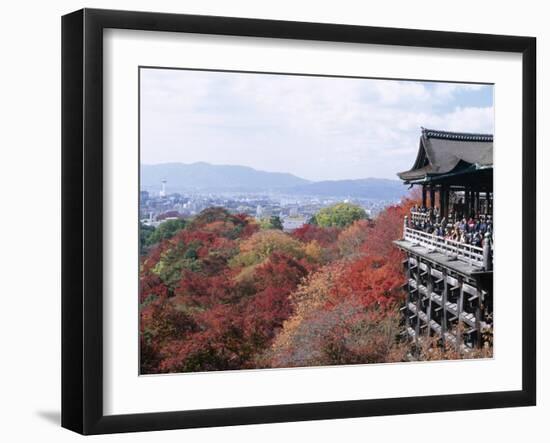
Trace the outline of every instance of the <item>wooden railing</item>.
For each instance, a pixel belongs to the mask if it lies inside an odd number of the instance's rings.
[[[438,236],[432,233],[428,233],[408,227],[407,224],[407,218],[405,218],[404,232],[403,235],[404,239],[418,245],[423,246],[430,250],[436,251],[457,259],[475,267],[486,270],[491,270],[491,252],[489,238],[489,234],[486,234],[484,240],[484,246],[480,247],[464,243]]]
[[[410,220],[415,223],[433,221],[437,218],[437,213],[434,217],[434,213],[430,210],[426,210],[422,211],[411,209],[410,212]],[[484,214],[480,213],[475,215],[476,219],[487,222],[492,218],[492,214]],[[447,223],[453,223],[457,221],[456,214],[450,213],[446,217]]]
[[[423,212],[411,210],[410,213],[412,222],[419,222],[423,221],[426,222],[430,220],[430,213],[428,212]]]

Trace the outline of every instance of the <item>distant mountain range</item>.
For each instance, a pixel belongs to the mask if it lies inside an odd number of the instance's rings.
[[[308,184],[308,181],[287,173],[277,173],[261,171],[245,166],[217,165],[201,162],[189,164],[177,163],[170,163],[150,165],[141,165],[141,183],[143,189],[151,188],[159,190],[162,179],[166,179],[168,188],[175,191],[196,190],[216,190],[220,189],[242,191],[264,191]]]
[[[243,166],[225,165],[215,165],[203,162],[189,164],[177,163],[169,163],[150,165],[141,165],[141,189],[156,192],[160,191],[162,179],[166,181],[167,192],[248,192],[252,193],[261,192],[282,193],[290,195],[306,195],[328,197],[346,197],[384,199],[397,199],[406,194],[406,187],[398,180],[370,178],[354,180],[341,180],[312,182],[288,173],[266,172]]]
[[[294,186],[288,189],[289,193],[295,194],[325,196],[323,197],[336,196],[374,198],[386,200],[398,199],[407,193],[407,189],[402,182],[396,180],[373,178],[365,178],[367,179],[345,180],[323,181],[310,183],[303,185]]]

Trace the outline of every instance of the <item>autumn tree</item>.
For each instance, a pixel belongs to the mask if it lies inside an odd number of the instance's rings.
[[[328,263],[338,258],[339,254],[338,247],[336,241],[341,230],[336,227],[322,227],[312,224],[306,224],[292,232],[292,237],[302,242],[305,246],[305,251],[310,260],[317,263],[324,264]]]
[[[411,207],[420,202],[405,197],[400,204],[388,207],[377,216],[373,223],[368,235],[368,240],[363,244],[362,251],[370,256],[386,257],[389,264],[393,266],[397,272],[401,272],[401,267],[402,253],[392,242],[403,237],[403,225],[404,217],[409,214]]]
[[[304,243],[308,243],[315,240],[320,246],[325,248],[334,243],[335,243],[341,230],[336,227],[323,227],[313,224],[305,224],[291,233],[292,237]]]
[[[307,259],[304,244],[279,230],[258,231],[259,225],[245,215],[233,215],[220,208],[213,208],[198,215],[183,229],[175,233],[171,238],[161,240],[142,261],[140,288],[141,292],[140,319],[142,355],[142,370],[147,373],[237,369],[254,366],[258,354],[268,347],[292,311],[289,296],[308,273],[311,265]]]
[[[283,367],[386,362],[403,360],[405,352],[398,340],[399,326],[399,314],[395,307],[385,307],[365,306],[361,297],[343,296],[336,291],[345,276],[345,265],[340,263],[328,266],[316,273],[291,296],[294,305],[294,313],[284,324],[283,329],[274,342],[272,348],[265,352],[264,359],[269,361],[272,367]]]
[[[231,262],[231,266],[248,266],[260,263],[269,257],[272,253],[282,253],[295,258],[303,258],[305,255],[302,244],[285,233],[278,230],[268,230],[264,231],[259,231],[244,241],[240,245],[240,252]]]
[[[186,227],[186,221],[182,219],[171,219],[165,221],[162,223],[148,235],[145,242],[147,246],[155,244],[162,240],[171,238],[178,231]],[[147,228],[142,228],[145,232]]]
[[[165,340],[150,349],[156,349],[155,358],[160,372],[174,372],[240,369],[255,366],[256,356],[268,347],[284,322],[292,312],[292,306],[288,296],[297,286],[307,274],[307,269],[294,259],[283,254],[273,253],[268,260],[254,268],[251,284],[253,290],[249,293],[242,293],[242,287],[238,284],[233,285],[228,280],[223,288],[221,277],[216,286],[212,280],[204,283],[199,279],[192,284],[187,275],[180,287],[184,294],[170,299],[176,310],[190,316],[195,326],[183,335],[172,334],[172,340]],[[192,292],[195,303],[189,304],[189,297]]]
[[[372,222],[364,219],[361,219],[356,221],[340,233],[338,237],[338,245],[339,251],[342,256],[347,256],[360,253],[363,246],[369,236],[369,232],[372,226]]]
[[[401,270],[397,268],[394,264],[385,257],[367,256],[362,256],[346,264],[343,271],[338,280],[338,284],[334,287],[329,302],[336,305],[343,298],[355,300],[363,306],[367,308],[387,308],[400,303],[404,300],[404,293],[401,288],[403,283],[403,276]]]

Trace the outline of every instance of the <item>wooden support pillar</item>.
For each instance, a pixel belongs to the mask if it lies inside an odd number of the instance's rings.
[[[463,323],[462,319],[464,300],[464,290],[463,281],[462,277],[458,277],[459,287],[460,287],[459,296],[457,303],[457,312],[458,320],[457,325],[456,340],[457,350],[461,351],[460,350],[463,340]]]
[[[427,316],[427,330],[426,334],[429,338],[431,334],[431,325],[430,325],[432,310],[432,299],[431,295],[433,291],[433,279],[431,266],[428,261],[426,264],[427,266],[426,270],[427,272],[426,289],[427,287],[428,305],[426,314]]]
[[[408,328],[410,325],[410,320],[408,310],[409,312],[409,304],[411,300],[411,288],[410,284],[411,272],[411,265],[410,261],[411,257],[410,254],[407,254],[407,267],[406,271],[407,285],[407,291],[405,309],[405,315],[406,329],[408,334]]]
[[[430,206],[432,210],[434,209],[435,205],[435,190],[433,186],[430,186]]]
[[[471,217],[475,207],[476,202],[475,201],[475,194],[470,187],[470,208],[468,212],[467,219]]]
[[[481,214],[483,209],[483,191],[478,191],[478,206],[477,215]]]
[[[475,315],[475,322],[476,332],[475,330],[476,337],[475,344],[479,349],[482,345],[481,322],[481,314],[482,296],[481,292],[478,287],[476,290],[477,294],[476,302]],[[479,286],[479,281],[476,286],[480,287]]]
[[[487,231],[484,236],[482,245],[483,255],[483,269],[486,271],[491,271],[493,263],[492,262],[491,240],[491,236]]]
[[[469,187],[465,187],[464,194],[464,214],[461,216],[466,217],[468,217],[470,212],[471,199],[470,196],[470,189]]]
[[[444,203],[445,194],[443,185],[440,185],[439,190],[439,213],[441,217],[444,211]]]
[[[441,217],[443,218],[443,217],[447,218],[449,213],[449,187],[444,185],[443,190],[443,205],[441,213]]]
[[[421,261],[419,256],[416,257],[417,262],[416,273],[416,316],[415,337],[415,341],[418,345],[418,341],[420,330],[420,314],[421,307],[420,284],[420,271]]]
[[[442,272],[443,281],[442,304],[443,309],[442,312],[441,328],[442,338],[442,343],[445,347],[445,335],[447,331],[447,311],[446,306],[448,295],[447,269],[446,271],[445,267]]]
[[[439,186],[438,195],[439,210],[439,214],[440,216],[443,212],[443,206],[444,202],[443,200],[445,197],[443,193],[443,186]]]
[[[427,207],[426,203],[427,195],[426,189],[425,185],[422,185],[422,207]]]

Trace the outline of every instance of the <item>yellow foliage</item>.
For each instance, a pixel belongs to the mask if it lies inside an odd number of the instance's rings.
[[[340,233],[337,241],[338,247],[342,256],[347,256],[361,252],[361,248],[367,239],[369,227],[369,222],[366,220],[358,220]]]
[[[263,262],[267,258],[272,254],[276,252],[285,254],[291,257],[298,259],[303,258],[305,254],[301,243],[282,231],[278,230],[266,230],[257,232],[240,244],[240,253],[231,260],[231,266],[249,266]]]
[[[280,333],[274,341],[272,348],[275,351],[281,350],[289,346],[293,334],[304,320],[313,315],[326,303],[329,295],[335,283],[342,271],[343,267],[341,263],[336,263],[322,268],[317,272],[313,274],[290,296],[294,306],[294,314],[283,323],[283,327]]]
[[[305,253],[308,259],[313,262],[318,263],[322,260],[323,251],[321,247],[317,241],[315,240],[314,240],[310,242],[305,246]]]

